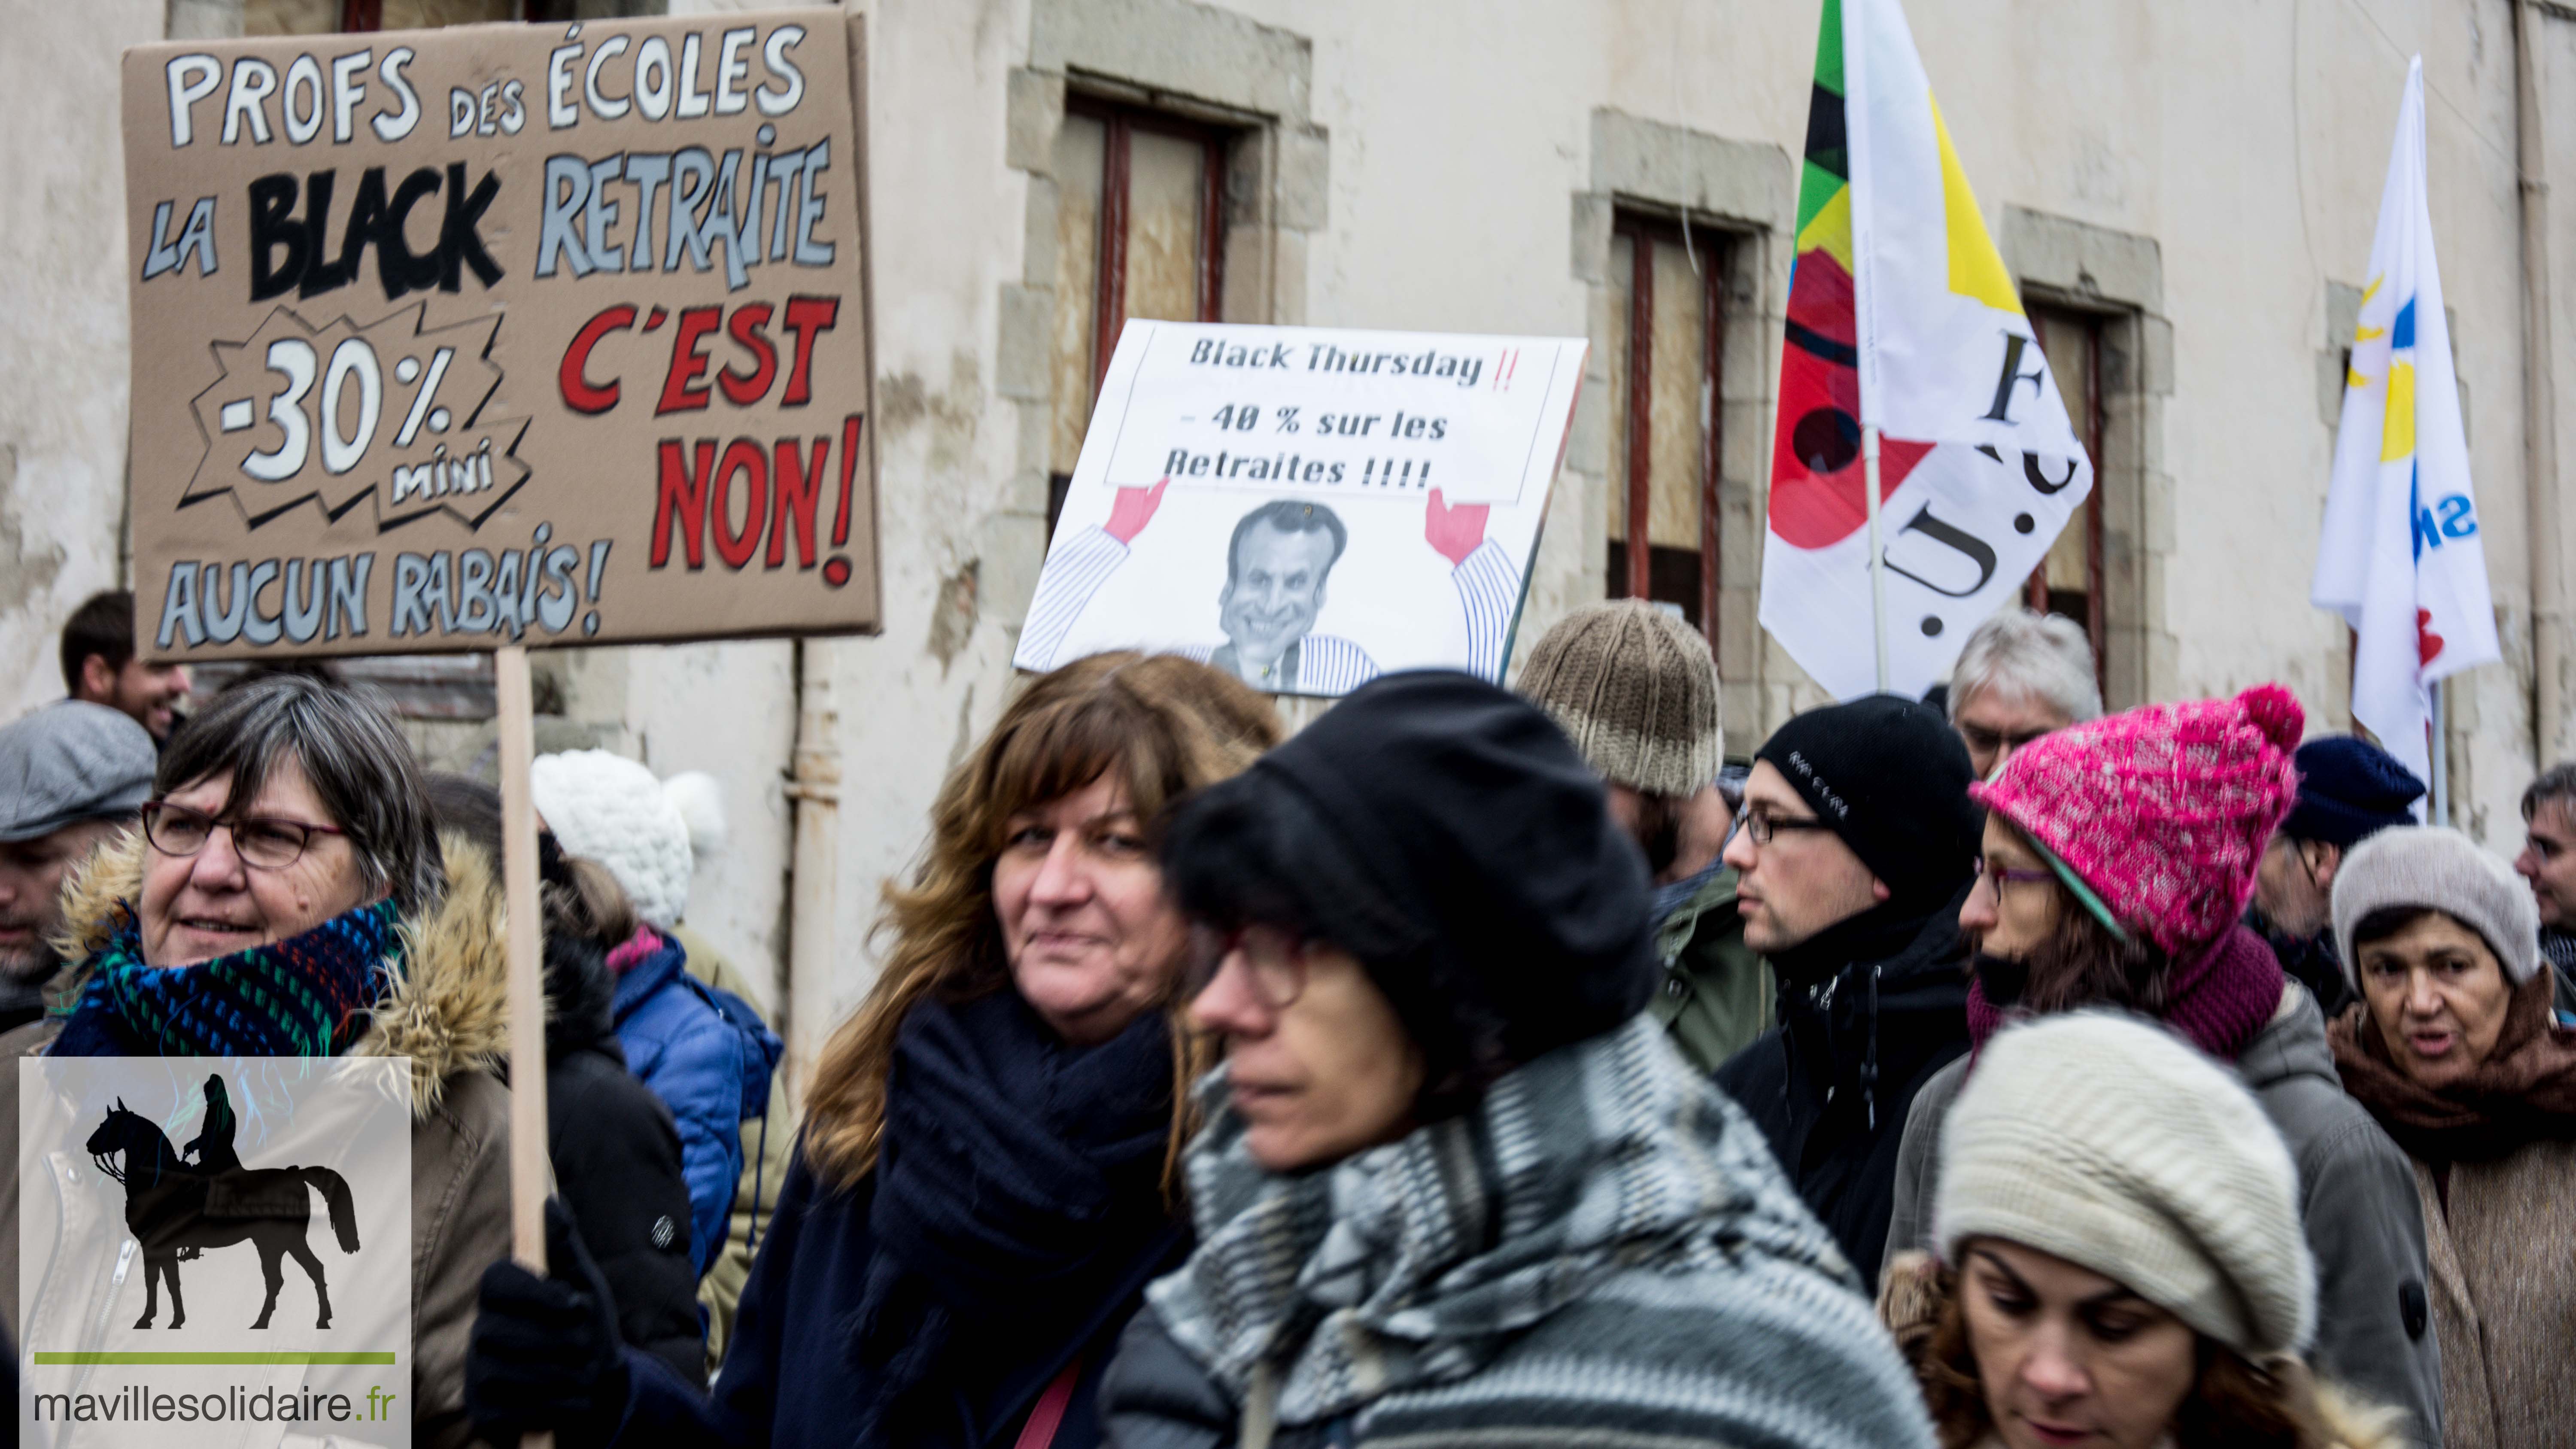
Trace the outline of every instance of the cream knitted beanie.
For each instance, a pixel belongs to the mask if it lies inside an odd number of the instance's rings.
[[[1944,1125],[1935,1221],[1940,1254],[1954,1265],[1965,1240],[1989,1236],[2045,1252],[2112,1279],[2249,1358],[2306,1350],[2314,1334],[2316,1279],[2299,1212],[2295,1168],[2278,1134],[2248,1091],[2225,1069],[2156,1025],[2128,1015],[2088,1010],[2007,1028],[1986,1044]]]
[[[719,787],[711,777],[692,772],[663,781],[642,763],[595,748],[540,756],[531,767],[531,792],[536,808],[566,854],[596,860],[615,877],[646,924],[665,932],[685,915],[697,852],[720,848],[724,831]]]
[[[2542,969],[2536,901],[2530,888],[2505,861],[2486,851],[2464,834],[2448,827],[2410,826],[2383,830],[2350,850],[2337,871],[2332,892],[2332,922],[2339,962],[2346,979],[2358,989],[2354,930],[2368,915],[2386,908],[2422,908],[2444,912],[2478,933],[2489,945],[2512,984],[2527,982]]]
[[[1723,764],[1719,679],[1710,643],[1679,617],[1642,600],[1620,600],[1581,608],[1548,630],[1531,649],[1515,687],[1565,730],[1592,768],[1609,782],[1652,794],[1688,797],[1714,782]]]

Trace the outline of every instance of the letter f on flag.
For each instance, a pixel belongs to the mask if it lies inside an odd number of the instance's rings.
[[[2368,282],[2353,345],[2312,592],[2314,605],[2339,613],[2357,633],[2351,713],[2421,779],[2430,779],[2430,687],[2453,673],[2500,659],[2429,215],[2421,57],[2411,61],[2370,258]]]
[[[2012,280],[1988,230],[1898,0],[1827,0],[1822,8],[1784,342],[1762,571],[1760,622],[1810,676],[1840,698],[1888,687],[1912,696],[1948,673],[1975,624],[2012,602],[2092,488],[2093,470]],[[1871,539],[1868,440],[1873,432],[1883,442],[1877,482],[1884,541]]]

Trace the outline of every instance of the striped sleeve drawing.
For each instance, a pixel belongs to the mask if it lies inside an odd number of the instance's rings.
[[[1129,555],[1129,547],[1097,525],[1083,529],[1054,549],[1048,557],[1024,623],[1013,665],[1034,672],[1046,672],[1064,661],[1057,658],[1058,651],[1092,597]]]
[[[1499,685],[1506,639],[1519,602],[1520,574],[1502,548],[1491,539],[1480,544],[1452,573],[1465,612],[1469,646],[1468,673]]]
[[[1310,634],[1300,642],[1298,693],[1340,697],[1377,677],[1380,671],[1375,661],[1358,645],[1338,637]]]

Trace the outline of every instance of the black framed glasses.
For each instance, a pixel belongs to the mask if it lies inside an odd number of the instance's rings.
[[[2039,739],[2055,731],[2048,728],[2007,732],[1962,722],[1956,728],[1973,754],[1994,754],[2008,747],[2017,752]]]
[[[1744,833],[1757,848],[1768,847],[1781,832],[1824,831],[1832,829],[1829,824],[1816,817],[1796,818],[1776,816],[1758,812],[1748,806],[1738,812],[1735,822],[1735,829]]]
[[[345,835],[338,827],[274,817],[248,817],[226,820],[164,800],[147,801],[141,811],[147,841],[163,854],[175,857],[193,856],[204,848],[218,828],[231,832],[235,851],[246,866],[266,870],[280,870],[293,865],[306,852],[315,834]]]
[[[1184,979],[1185,996],[1194,999],[1214,983],[1229,962],[1240,957],[1254,993],[1271,1011],[1283,1010],[1297,1001],[1307,982],[1307,942],[1293,933],[1273,926],[1254,925],[1227,932],[1204,926],[1192,927],[1189,959]]]

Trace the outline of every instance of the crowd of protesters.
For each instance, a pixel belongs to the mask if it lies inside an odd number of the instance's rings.
[[[1027,683],[940,788],[919,864],[883,891],[874,986],[819,1054],[793,1113],[758,991],[684,920],[695,859],[722,840],[712,786],[592,750],[537,762],[551,1160],[547,1272],[511,1262],[499,795],[488,782],[424,772],[381,701],[320,671],[250,671],[209,694],[134,659],[130,600],[107,595],[64,634],[66,699],[0,728],[0,1056],[412,1056],[413,1418],[418,1442],[661,1445],[1208,1449],[1361,1445],[2201,1446],[2547,1446],[2576,1418],[2565,1360],[2576,1343],[2576,763],[2540,774],[2513,863],[2418,817],[2424,786],[2366,740],[2318,737],[2281,687],[2105,714],[2082,630],[2015,609],[1978,628],[1933,701],[1876,695],[1796,715],[1730,769],[1715,662],[1698,632],[1638,601],[1581,609],[1527,648],[1510,692],[1452,672],[1397,673],[1363,686],[1290,738],[1265,695],[1179,656],[1095,655]],[[0,1187],[0,1313],[18,1344],[109,1285],[54,1291],[79,1265],[19,1261],[57,1202],[10,1175]],[[16,1147],[18,1076],[0,1073],[0,1134]]]

